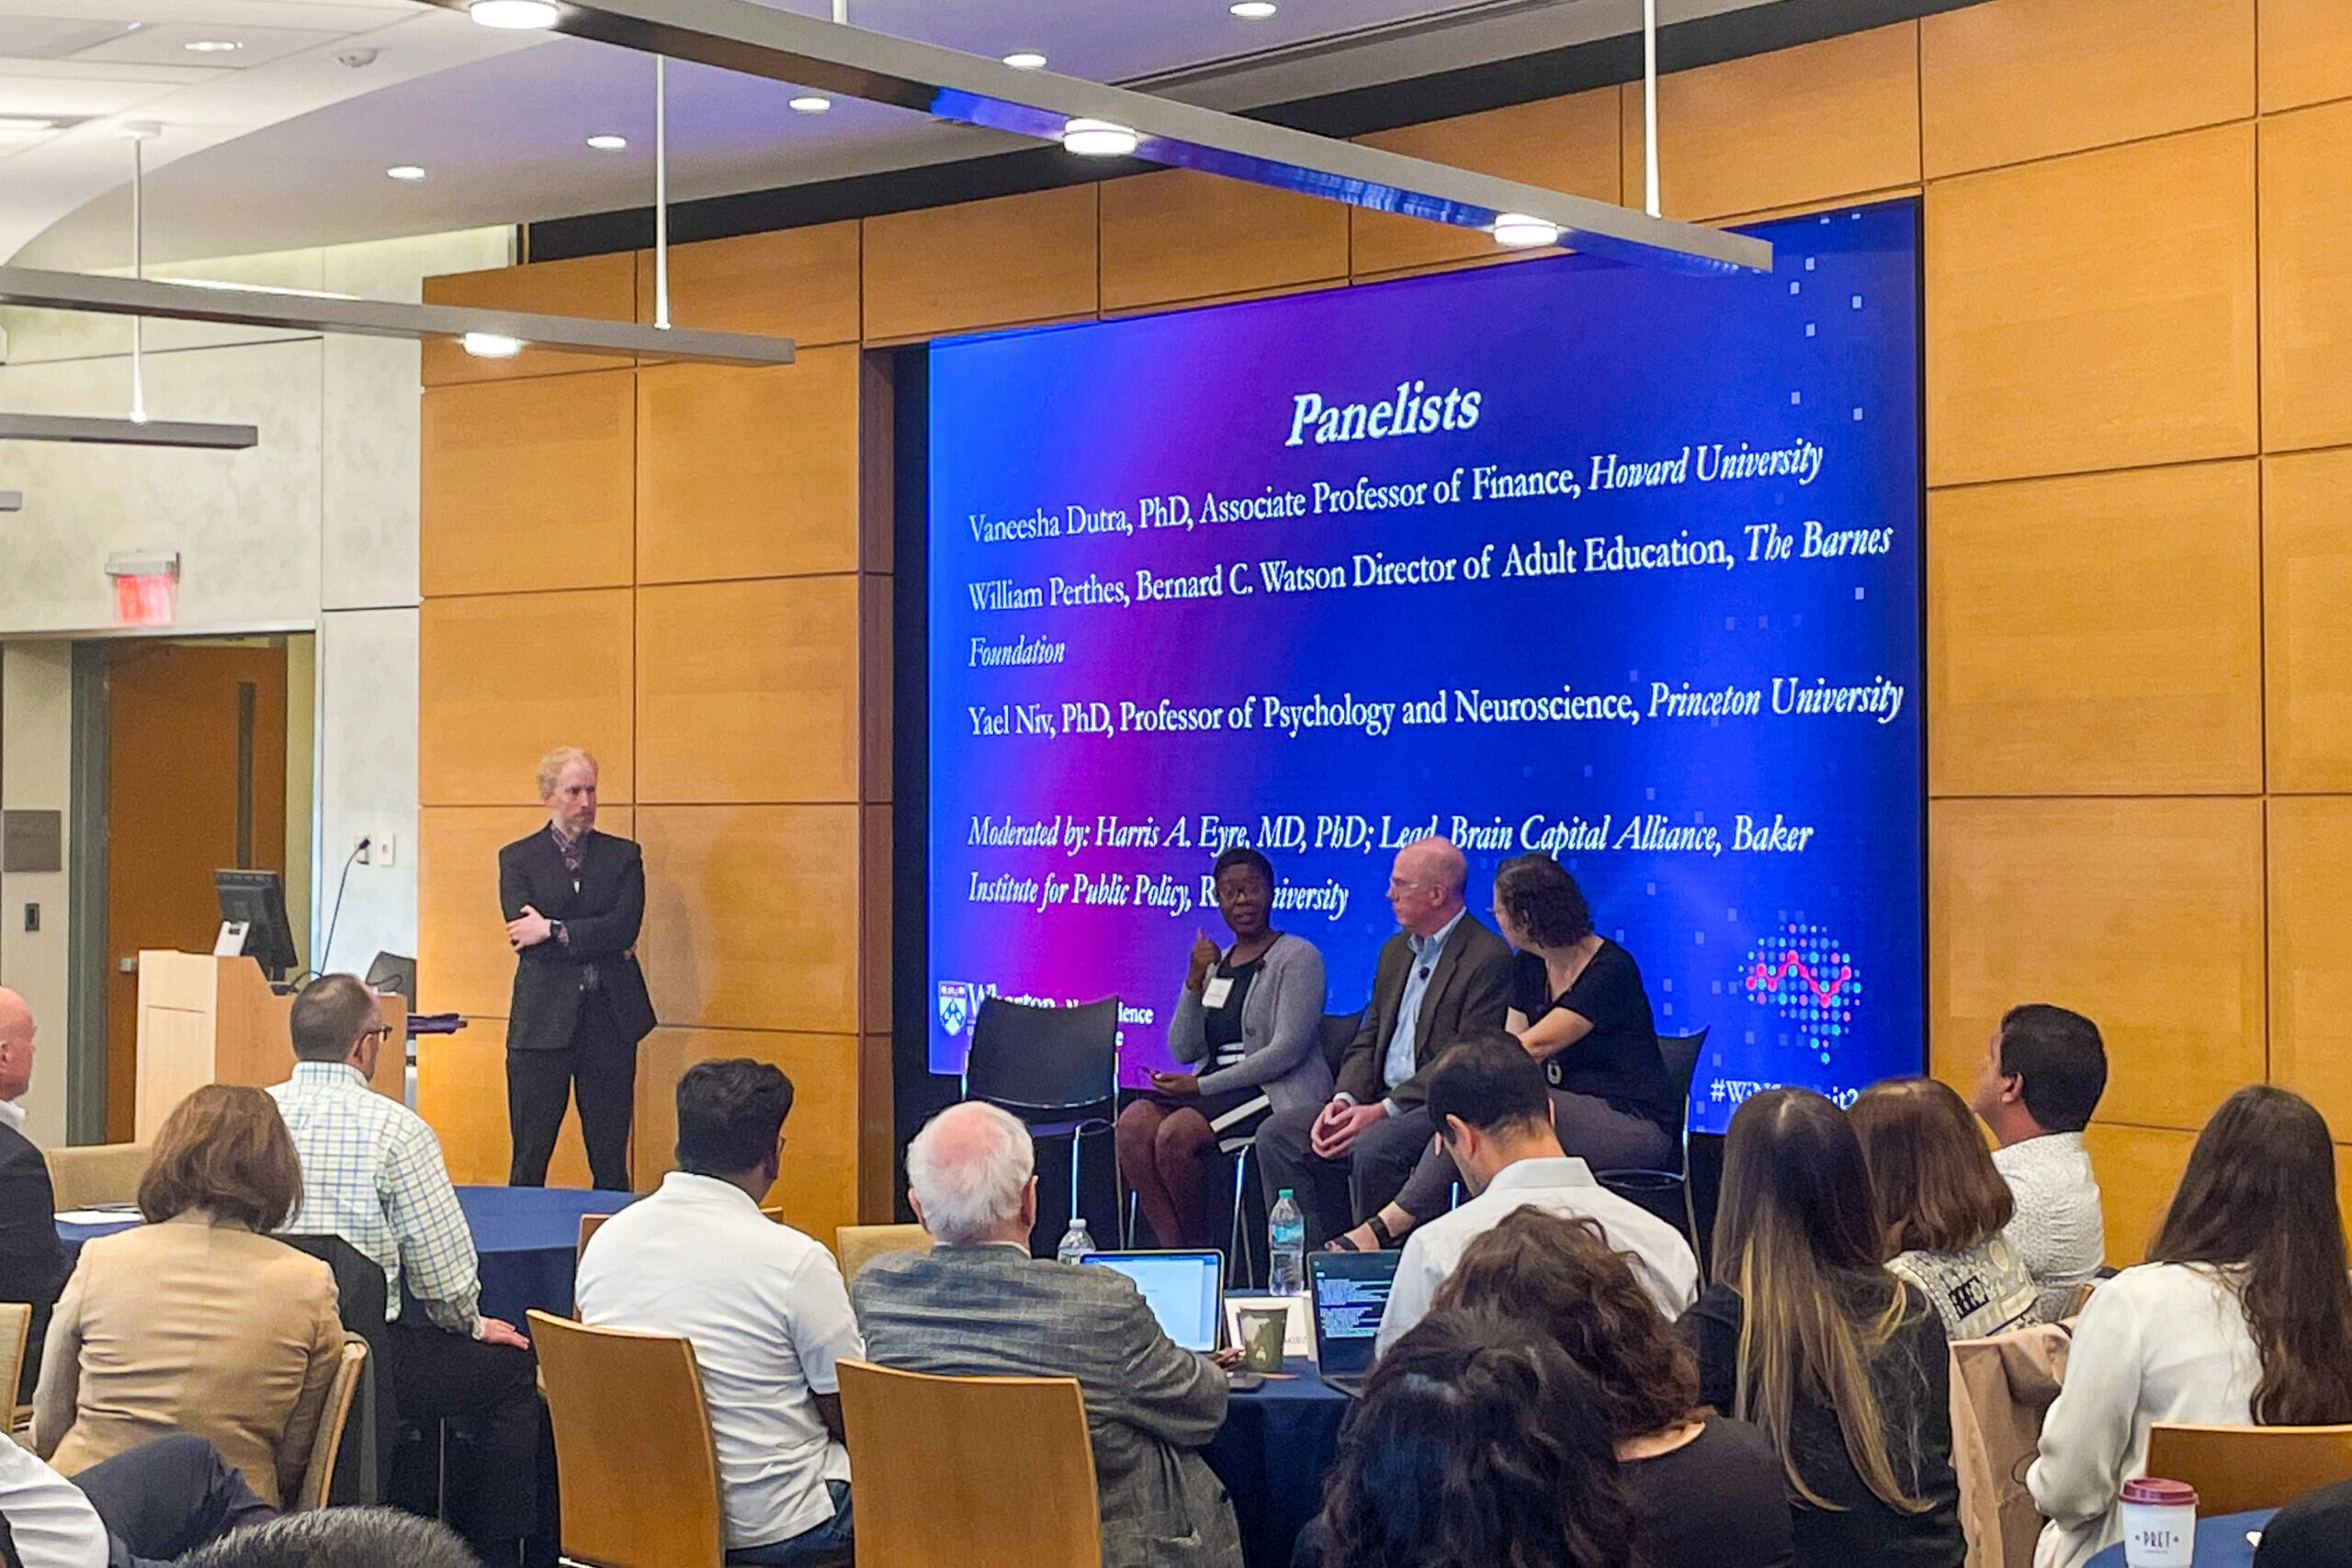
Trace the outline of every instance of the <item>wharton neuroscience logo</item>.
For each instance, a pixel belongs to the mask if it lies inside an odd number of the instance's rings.
[[[1833,1046],[1849,1032],[1862,995],[1862,980],[1851,956],[1838,941],[1819,926],[1793,921],[1758,942],[1749,953],[1743,981],[1753,1003],[1771,1009],[1804,1037],[1825,1065],[1830,1061]]]

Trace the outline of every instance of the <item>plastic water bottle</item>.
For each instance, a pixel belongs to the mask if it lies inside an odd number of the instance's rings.
[[[1096,1250],[1084,1218],[1074,1215],[1057,1249],[1057,1260],[1065,1264],[1078,1264]]]
[[[1269,1217],[1269,1289],[1272,1294],[1286,1296],[1300,1293],[1305,1288],[1305,1225],[1303,1213],[1290,1189],[1282,1189]]]

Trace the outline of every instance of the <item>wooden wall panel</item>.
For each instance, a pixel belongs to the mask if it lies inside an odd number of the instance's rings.
[[[854,801],[858,793],[859,697],[857,579],[844,575],[643,588],[639,594],[637,797],[660,802]]]
[[[2128,1267],[2144,1260],[2148,1244],[2169,1202],[2196,1137],[2193,1131],[2141,1127],[2109,1122],[2103,1115],[2086,1130],[2086,1144],[2101,1192],[2108,1262],[2116,1268]]]
[[[2252,116],[2255,103],[2254,0],[1992,0],[1925,17],[1919,22],[1923,164],[1928,178],[2168,133]]]
[[[1362,141],[1392,152],[1613,203],[1622,199],[1619,89],[1608,87],[1364,136]],[[1351,207],[1353,271],[1359,277],[1466,260],[1495,260],[1509,256],[1485,233]]]
[[[633,604],[629,590],[426,599],[420,609],[420,727],[419,797],[426,805],[529,804],[536,800],[534,772],[538,759],[556,744],[582,745],[600,759],[600,796],[619,803],[633,798],[632,731]]]
[[[672,246],[668,256],[672,321],[675,327],[788,336],[801,348],[856,342],[860,334],[860,226],[851,220]],[[636,252],[636,320],[650,322],[654,319],[655,271],[651,251]]]
[[[2256,446],[2253,128],[2236,125],[1942,182],[1928,187],[1925,228],[1928,470],[1931,485],[2248,455]]]
[[[457,1034],[426,1037],[419,1042],[416,1111],[435,1132],[451,1180],[457,1184],[504,1185],[509,1176],[512,1148],[508,1124],[504,1065],[504,1020],[479,1019]],[[546,1179],[549,1186],[586,1188],[591,1183],[575,1109],[568,1107]],[[639,1106],[645,1098],[640,1076]]]
[[[2352,28],[2348,28],[2342,0],[2258,0],[2260,105],[2266,112],[2352,95]]]
[[[637,398],[637,572],[639,582],[698,581],[855,570],[858,546],[858,348],[842,346],[806,351],[792,366],[756,369],[701,365],[667,366],[639,371]]]
[[[2352,451],[2337,450],[2265,459],[2263,480],[2268,788],[2279,792],[2352,791],[2352,514],[2345,504],[2352,491]]]
[[[2154,799],[1931,801],[1929,887],[1929,1022],[1936,1058],[1951,1061],[1985,1038],[2008,1006],[2042,1000],[2080,1010],[2099,1023],[2113,1064],[2100,1120],[2194,1129],[2231,1089],[2263,1077],[2266,1069],[2263,807],[2259,799]]]
[[[2276,797],[2269,802],[2271,1077],[2313,1101],[2339,1138],[2352,1134],[2352,946],[2345,940],[2344,891],[2352,876],[2352,796]]]
[[[626,584],[630,581],[634,509],[632,478],[636,445],[633,372],[616,371],[426,390],[422,404],[420,565],[422,590],[426,596]]]
[[[2270,451],[2352,442],[2352,378],[2344,372],[2352,359],[2352,102],[2303,110],[2261,122],[2262,427],[2265,447]]]
[[[854,1037],[756,1031],[662,1028],[641,1045],[639,1085],[660,1085],[661,1093],[639,1092],[634,1135],[633,1179],[640,1190],[651,1190],[675,1166],[676,1114],[674,1086],[686,1068],[700,1061],[748,1056],[783,1068],[794,1086],[794,1103],[786,1123],[781,1174],[763,1201],[783,1207],[785,1221],[831,1247],[836,1225],[858,1223],[860,1112],[858,1043]]]
[[[893,1038],[887,1033],[865,1035],[860,1042],[861,1119],[858,1156],[860,1224],[887,1224],[895,1221],[897,1139],[893,1090]]]
[[[1657,87],[1662,209],[1672,218],[1709,220],[1913,185],[1919,180],[1917,24],[1905,23],[1663,76]],[[1645,185],[1642,93],[1638,82],[1621,91],[1623,186],[1630,205],[1638,206]]]
[[[1936,795],[2257,793],[2262,789],[2261,560],[2256,463],[2251,460],[1938,491],[1928,497],[1928,700],[1933,728],[1930,789]]]
[[[626,322],[634,321],[634,259],[628,252],[426,278],[422,294],[426,303],[513,310]],[[490,359],[469,355],[453,341],[436,338],[422,344],[421,378],[426,387],[626,367],[635,363],[628,355],[598,355],[527,348],[510,359]]]
[[[673,806],[644,808],[638,817],[649,880],[647,927],[639,950],[658,1013],[665,1023],[849,1034],[856,1030],[858,989],[858,807],[847,806]]]
[[[1100,188],[1101,306],[1105,312],[1347,280],[1349,269],[1349,209],[1338,203],[1189,170],[1170,170],[1104,183]]]
[[[863,900],[860,943],[862,981],[861,1015],[863,1030],[869,1033],[887,1032],[892,1026],[892,981],[897,954],[893,919],[893,807],[886,803],[865,806],[861,811]]]
[[[1098,187],[1089,185],[865,219],[863,287],[865,330],[867,342],[888,343],[1001,326],[1092,316],[1098,309]]]

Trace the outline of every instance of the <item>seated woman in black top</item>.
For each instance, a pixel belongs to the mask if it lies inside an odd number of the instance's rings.
[[[1680,1320],[1700,1368],[1700,1398],[1724,1414],[1758,1425],[1778,1453],[1792,1502],[1798,1568],[1842,1568],[1861,1562],[1894,1568],[1959,1568],[1966,1557],[1951,1455],[1948,1347],[1940,1320],[1922,1294],[1884,1268],[1884,1237],[1858,1138],[1838,1106],[1813,1091],[1781,1087],[1747,1099],[1730,1122],[1713,1251],[1714,1282]]]
[[[1658,1168],[1670,1165],[1682,1115],[1669,1087],[1641,975],[1629,953],[1594,930],[1589,905],[1572,875],[1549,855],[1532,852],[1505,861],[1497,870],[1492,909],[1499,933],[1519,951],[1506,1028],[1544,1064],[1551,1086],[1554,1122],[1563,1150],[1597,1170]],[[1434,1142],[1394,1201],[1335,1246],[1363,1248],[1392,1244],[1421,1220],[1444,1211],[1458,1174],[1442,1145]]]
[[[1788,1568],[1793,1558],[1792,1518],[1777,1456],[1758,1427],[1702,1410],[1694,1358],[1591,1219],[1566,1218],[1531,1205],[1515,1211],[1469,1245],[1432,1301],[1433,1312],[1459,1309],[1499,1313],[1544,1327],[1592,1382],[1635,1513],[1637,1556],[1644,1568]]]

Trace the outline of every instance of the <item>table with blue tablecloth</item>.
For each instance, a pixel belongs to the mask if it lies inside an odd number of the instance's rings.
[[[2248,1537],[2265,1527],[2276,1510],[2265,1509],[2199,1519],[2193,1554],[2196,1568],[2250,1568],[2256,1549]],[[2120,1542],[2103,1550],[2089,1559],[2083,1568],[2126,1568],[2125,1547]]]
[[[571,1311],[580,1222],[583,1215],[614,1213],[631,1201],[631,1193],[562,1188],[511,1188],[501,1186],[461,1186],[455,1189],[479,1253],[481,1285],[481,1311],[485,1315],[520,1325],[530,1308],[568,1315]],[[135,1213],[126,1213],[119,1220],[85,1224],[59,1221],[57,1230],[72,1249],[89,1238],[129,1228],[140,1222]]]
[[[1231,1394],[1226,1423],[1210,1443],[1204,1457],[1226,1485],[1236,1510],[1247,1568],[1288,1568],[1297,1534],[1320,1507],[1324,1478],[1335,1460],[1340,1425],[1351,1401],[1321,1380],[1310,1360],[1292,1359],[1282,1376],[1267,1378],[1258,1388]]]

